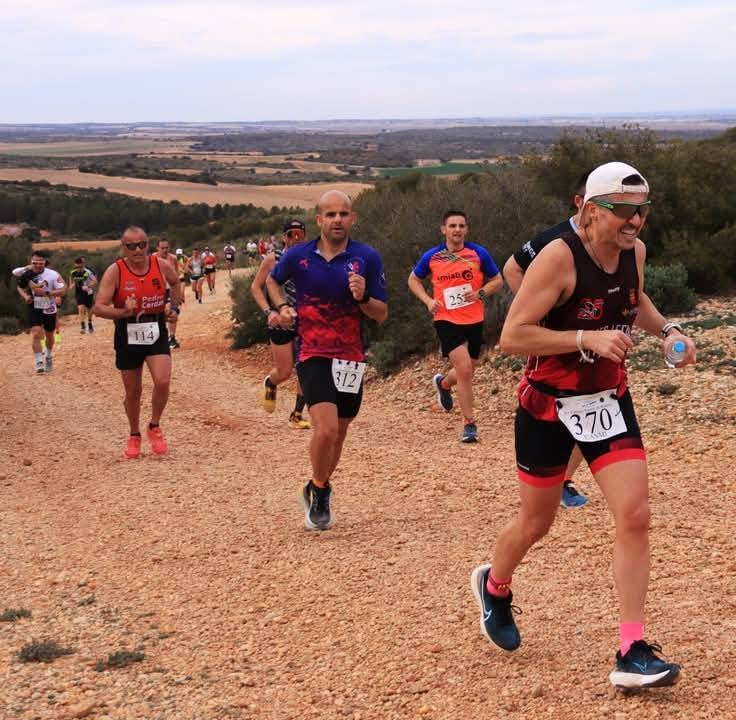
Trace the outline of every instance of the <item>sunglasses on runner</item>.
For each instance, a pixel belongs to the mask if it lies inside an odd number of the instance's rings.
[[[148,241],[140,241],[136,243],[124,243],[124,247],[131,251],[138,249],[145,249],[148,245]]]
[[[642,220],[645,220],[651,210],[652,201],[648,200],[642,203],[611,202],[602,200],[593,199],[592,202],[601,207],[608,209],[617,217],[621,219],[628,220],[638,213]]]
[[[296,230],[291,230],[286,233],[287,238],[299,238],[304,237],[304,231],[298,229]]]

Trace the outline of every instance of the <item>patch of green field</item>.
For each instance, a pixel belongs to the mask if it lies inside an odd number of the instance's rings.
[[[457,175],[468,173],[488,172],[494,166],[484,163],[462,163],[448,162],[437,165],[418,167],[379,168],[378,171],[382,177],[395,177],[416,172],[427,175],[441,176],[446,175]]]

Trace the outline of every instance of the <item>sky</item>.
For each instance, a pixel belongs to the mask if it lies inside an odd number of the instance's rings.
[[[380,118],[524,117],[736,110],[736,4],[733,0],[580,2],[533,0],[374,0],[370,2],[343,0],[0,0],[0,123],[178,121],[190,122]]]

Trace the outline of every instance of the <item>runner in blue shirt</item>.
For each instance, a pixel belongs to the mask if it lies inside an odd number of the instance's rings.
[[[350,198],[340,191],[328,191],[319,201],[316,220],[321,232],[317,239],[292,247],[284,254],[267,279],[268,296],[278,303],[282,327],[297,327],[297,372],[313,426],[310,453],[313,477],[303,490],[306,527],[311,530],[327,530],[335,519],[330,507],[331,484],[330,480],[339,460],[349,424],[358,413],[362,398],[365,353],[361,330],[364,316],[382,323],[387,317],[387,295],[381,257],[376,250],[350,238],[350,231],[356,220]],[[296,306],[290,307],[280,286],[288,280],[294,281]]]

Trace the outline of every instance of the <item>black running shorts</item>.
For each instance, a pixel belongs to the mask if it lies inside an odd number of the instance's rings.
[[[284,329],[280,327],[273,328],[269,327],[268,330],[269,341],[275,345],[285,345],[292,342],[297,336],[296,330],[290,329]]]
[[[128,345],[126,323],[122,321],[116,321],[115,325],[114,344],[116,356],[115,365],[118,370],[134,370],[141,367],[147,357],[157,355],[171,355],[171,350],[168,340],[168,334],[164,314],[158,315],[159,335],[158,341],[150,345]]]
[[[31,305],[29,308],[29,327],[42,326],[46,332],[52,332],[56,329],[57,313],[48,314],[39,309],[35,308]]]
[[[518,407],[515,422],[515,437],[517,472],[520,480],[536,487],[548,487],[563,482],[567,464],[576,441],[561,421],[549,421],[536,419],[524,408]],[[614,462],[631,459],[645,459],[643,444],[630,393],[627,389],[618,401],[627,428],[625,432],[608,439],[594,442],[577,442],[578,446],[593,473]]]
[[[94,300],[94,295],[84,292],[79,292],[75,294],[75,298],[77,306],[83,306],[89,309],[93,306]]]
[[[362,401],[363,385],[357,394],[339,392],[335,386],[332,374],[332,358],[314,357],[297,363],[296,368],[297,374],[307,406],[311,407],[313,405],[324,402],[336,404],[339,418],[354,418],[358,414]]]
[[[433,323],[440,342],[443,356],[447,357],[451,351],[463,345],[467,344],[470,357],[477,360],[480,355],[480,351],[483,344],[483,322],[468,324],[457,324],[442,320],[438,320]]]

